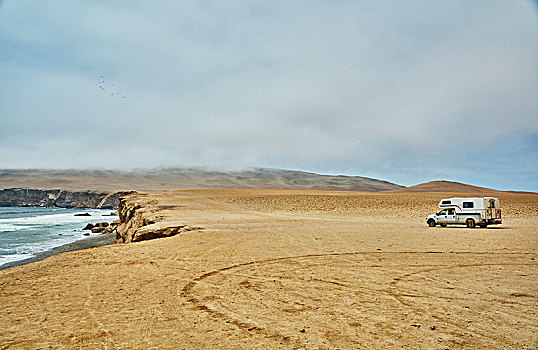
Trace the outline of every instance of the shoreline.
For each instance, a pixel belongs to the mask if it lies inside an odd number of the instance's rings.
[[[40,261],[55,255],[66,252],[81,250],[105,246],[114,244],[116,240],[115,234],[99,234],[101,235],[94,236],[59,246],[43,252],[41,252],[32,257],[25,259],[6,263],[0,266],[0,271],[3,270],[28,264]]]

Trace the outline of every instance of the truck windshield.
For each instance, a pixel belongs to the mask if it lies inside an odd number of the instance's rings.
[[[446,210],[444,209],[442,210],[435,215],[446,215]]]

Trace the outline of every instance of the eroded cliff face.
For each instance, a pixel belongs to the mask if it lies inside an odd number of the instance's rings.
[[[118,199],[124,193],[120,192],[79,191],[53,190],[27,189],[25,188],[9,188],[7,189],[0,189],[0,206],[35,206],[50,207],[73,208],[86,208],[109,209],[113,209],[117,207]]]
[[[186,225],[168,225],[159,221],[164,218],[158,214],[159,210],[155,207],[153,202],[146,202],[137,196],[136,192],[120,197],[118,203],[118,211],[119,219],[112,224],[115,228],[117,243],[127,243],[152,239],[171,236],[184,232],[196,230],[200,230],[200,227],[194,227]]]

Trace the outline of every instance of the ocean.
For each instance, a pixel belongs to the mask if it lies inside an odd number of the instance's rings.
[[[117,219],[117,216],[103,216],[111,213],[113,210],[90,209],[45,208],[39,207],[0,207],[0,266],[7,263],[33,257],[38,253],[46,251],[59,246],[100,234],[100,233],[93,234],[89,231],[81,231],[87,223],[105,222],[111,222]],[[92,216],[73,216],[78,213],[88,213]],[[90,233],[90,236],[85,236],[84,233]]]

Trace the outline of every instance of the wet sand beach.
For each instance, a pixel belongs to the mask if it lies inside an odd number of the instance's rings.
[[[31,263],[39,261],[61,253],[79,250],[94,248],[112,244],[116,243],[115,242],[115,235],[109,234],[101,234],[101,235],[89,237],[81,240],[70,243],[54,248],[50,250],[39,253],[35,256],[22,260],[7,263],[0,266],[0,270],[20,266]]]
[[[536,345],[538,330],[538,230],[538,194],[498,194],[503,210],[503,224],[485,229],[460,227],[430,228],[425,223],[426,215],[436,211],[439,200],[454,195],[449,193],[384,193],[250,190],[145,191],[128,197],[127,204],[150,223],[148,229],[186,226],[193,230],[171,237],[62,253],[37,262],[0,271],[0,342],[2,348],[17,349],[42,348],[120,349],[358,349],[533,349]]]

